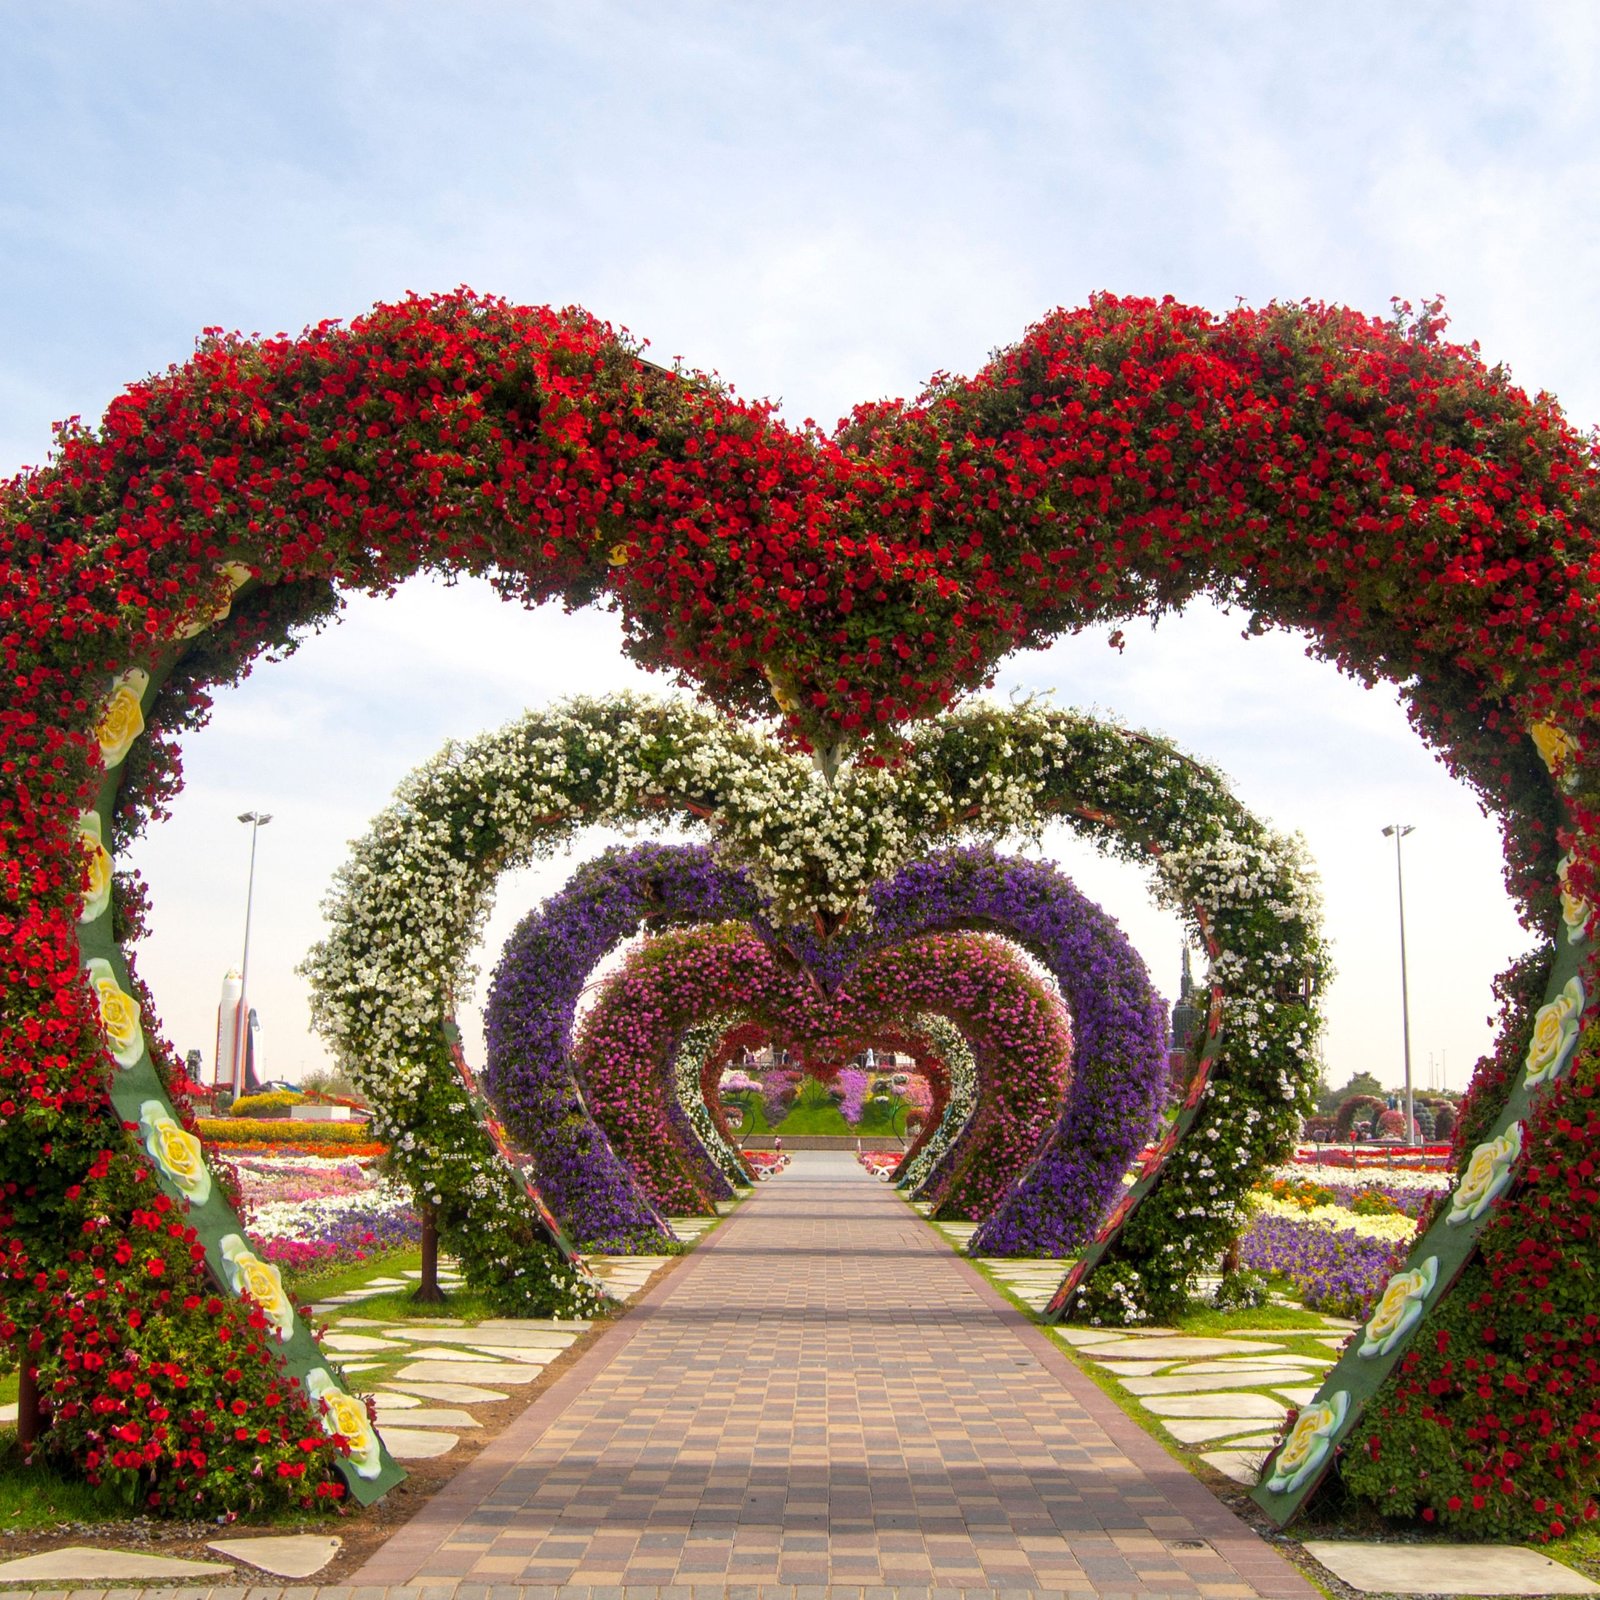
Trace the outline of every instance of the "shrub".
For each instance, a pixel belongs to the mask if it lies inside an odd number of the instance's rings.
[[[232,1104],[229,1115],[234,1118],[246,1118],[266,1116],[276,1112],[287,1113],[290,1108],[304,1103],[306,1098],[302,1093],[287,1091],[270,1091],[241,1097]]]

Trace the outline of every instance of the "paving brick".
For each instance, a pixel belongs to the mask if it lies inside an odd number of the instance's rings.
[[[1051,1338],[1030,1327],[887,1188],[869,1180],[847,1159],[805,1151],[598,1340],[558,1384],[457,1477],[450,1490],[367,1564],[357,1581],[437,1585],[462,1578],[453,1600],[543,1584],[556,1600],[968,1600],[990,1595],[1170,1595],[1313,1600],[1314,1591],[1079,1374]],[[1166,1542],[1197,1533],[1223,1541],[1194,1568]]]

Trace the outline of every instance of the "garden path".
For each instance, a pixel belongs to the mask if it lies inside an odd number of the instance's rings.
[[[575,1585],[598,1594],[692,1585],[697,1596],[735,1587],[742,1596],[873,1595],[946,1589],[1140,1596],[1314,1599],[1315,1589],[1143,1432],[889,1190],[845,1156],[801,1152],[789,1171],[765,1185],[445,1488],[353,1578],[354,1586]]]

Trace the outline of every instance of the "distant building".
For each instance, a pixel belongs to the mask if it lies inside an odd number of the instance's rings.
[[[1182,1097],[1185,1092],[1198,1055],[1202,1034],[1202,1013],[1194,998],[1195,992],[1189,947],[1186,942],[1183,948],[1179,994],[1171,1013],[1168,1065],[1169,1071],[1169,1095],[1175,1100]]]

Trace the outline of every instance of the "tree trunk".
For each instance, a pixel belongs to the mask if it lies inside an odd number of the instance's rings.
[[[411,1298],[415,1303],[430,1304],[443,1304],[447,1298],[438,1281],[438,1245],[437,1214],[434,1207],[425,1205],[421,1208],[422,1231],[421,1236],[421,1272],[418,1286]]]

